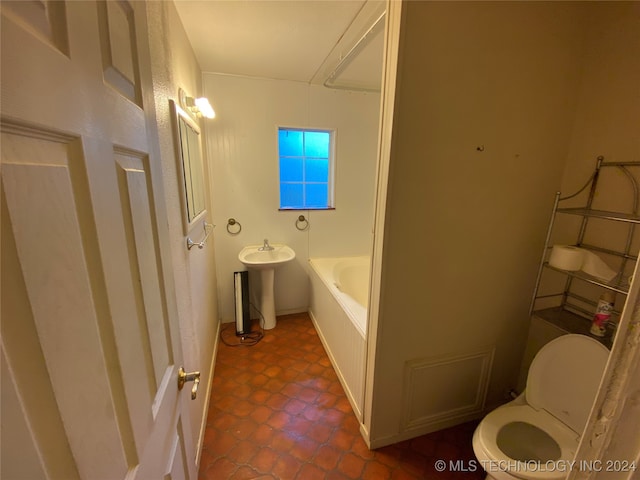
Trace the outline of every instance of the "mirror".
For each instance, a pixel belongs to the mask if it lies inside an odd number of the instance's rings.
[[[178,170],[181,175],[180,181],[183,200],[183,221],[185,233],[206,214],[205,205],[205,192],[203,174],[204,174],[200,140],[200,130],[196,122],[174,102],[170,100],[174,117],[174,127],[175,133],[174,138],[176,146],[178,163]]]

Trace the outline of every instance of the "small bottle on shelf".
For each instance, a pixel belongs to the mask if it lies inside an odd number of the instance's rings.
[[[614,292],[607,291],[601,295],[598,303],[594,317],[591,324],[590,333],[596,336],[601,337],[605,336],[606,330],[606,325],[611,316],[613,309],[615,298]]]

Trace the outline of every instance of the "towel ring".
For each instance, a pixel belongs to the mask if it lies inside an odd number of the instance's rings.
[[[309,225],[309,223],[307,219],[306,219],[304,215],[299,215],[295,223],[296,228],[300,231],[304,231],[308,229]]]
[[[233,218],[229,218],[228,221],[226,228],[228,233],[232,235],[236,235],[240,233],[242,229],[242,227],[240,223]],[[230,227],[234,227],[232,226],[237,225],[237,229],[236,231],[232,231]]]

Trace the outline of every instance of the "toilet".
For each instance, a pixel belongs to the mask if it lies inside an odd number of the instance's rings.
[[[480,422],[473,435],[473,448],[479,464],[487,473],[487,480],[538,480],[558,480],[566,478],[598,389],[610,351],[595,339],[583,335],[569,334],[554,339],[543,347],[535,357],[529,369],[525,391],[514,400],[492,411]]]

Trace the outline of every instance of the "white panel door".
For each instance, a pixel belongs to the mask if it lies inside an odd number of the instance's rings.
[[[2,330],[1,356],[2,384],[1,413],[2,431],[0,476],[4,479],[83,479],[90,480],[195,478],[195,454],[186,418],[190,387],[180,392],[176,384],[181,358],[155,116],[144,3],[115,0],[103,3],[28,1],[2,2],[1,242]]]

